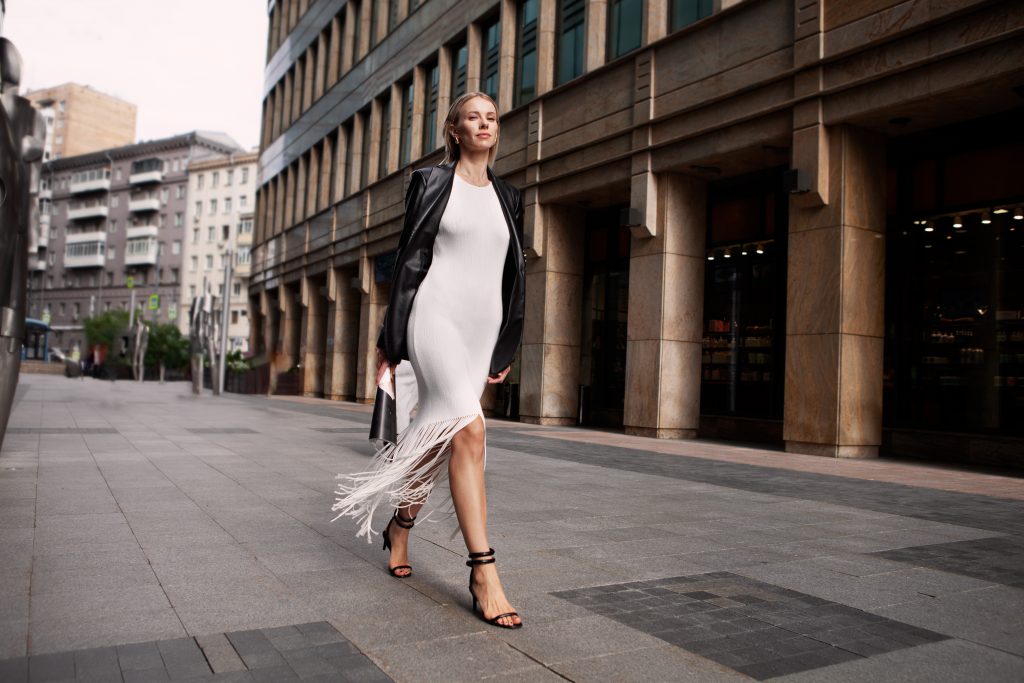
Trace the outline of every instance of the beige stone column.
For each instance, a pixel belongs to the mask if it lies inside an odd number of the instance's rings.
[[[328,47],[328,42],[326,34],[322,32],[317,39],[316,60],[316,66],[314,78],[313,100],[316,101],[323,95],[327,86],[327,64],[329,52]]]
[[[845,126],[823,130],[826,154],[816,154],[820,164],[816,174],[827,189],[827,202],[822,203],[816,191],[794,196],[790,208],[787,303],[784,435],[787,451],[837,457],[877,457],[881,436],[884,323],[885,197],[884,141],[869,132]],[[802,144],[794,136],[794,159],[805,158],[795,146]],[[818,134],[805,143],[817,146]]]
[[[539,0],[538,14],[536,94],[539,96],[552,89],[554,85],[556,66],[556,36],[558,4],[557,0]]]
[[[300,358],[302,307],[296,299],[296,291],[292,285],[282,285],[279,289],[279,303],[281,314],[281,340],[280,353],[282,366],[278,371],[286,371],[298,363]]]
[[[358,27],[358,43],[356,47],[355,61],[362,59],[369,51],[371,43],[370,37],[372,5],[375,0],[361,0],[360,12],[359,13],[360,24]]]
[[[403,95],[401,84],[396,83],[391,85],[390,94],[390,120],[388,124],[390,128],[387,167],[387,173],[392,173],[398,169],[401,149],[401,123]]]
[[[603,65],[606,61],[607,29],[607,15],[608,11],[607,0],[587,0],[585,23],[586,36],[585,57],[584,55],[585,70],[589,72]]]
[[[562,206],[545,206],[527,202],[525,207],[531,254],[541,254],[527,263],[524,333],[521,355],[520,390],[520,416],[522,421],[537,424],[571,425],[577,422],[580,355],[584,220],[582,212]]]
[[[656,217],[654,237],[647,237],[647,231],[633,230],[630,255],[624,427],[627,434],[664,438],[695,438],[700,416],[701,355],[706,221],[706,184],[702,180],[678,174],[660,174],[654,184],[657,193],[647,196],[647,213]]]
[[[279,304],[272,292],[264,290],[260,292],[260,306],[263,325],[262,331],[268,367],[269,381],[268,393],[272,395],[276,392],[277,381],[279,324],[280,316]]]
[[[499,112],[506,112],[511,109],[514,102],[516,37],[517,31],[517,0],[501,0],[500,7],[500,32],[499,65],[498,70],[499,84],[497,101],[499,106]]]
[[[302,283],[302,304],[305,310],[302,345],[303,349],[303,396],[319,397],[324,395],[325,349],[327,333],[326,301],[320,290],[322,281],[318,278],[304,277]]]
[[[413,73],[413,99],[410,148],[410,160],[417,160],[423,153],[423,131],[424,121],[426,77],[425,70],[422,66],[416,66]]]
[[[343,35],[340,77],[348,73],[355,61],[355,14],[354,3],[350,1],[345,3],[345,16],[343,30]]]
[[[350,269],[334,268],[329,272],[328,287],[329,308],[328,315],[327,363],[325,387],[325,397],[335,400],[350,400],[355,397],[357,357],[359,340],[359,325],[361,302],[361,295],[359,290],[353,287],[351,282],[354,274]]]
[[[352,119],[351,138],[348,142],[350,151],[351,164],[348,170],[348,195],[360,191],[362,160],[363,136],[368,134],[366,117],[358,112]]]
[[[370,139],[369,154],[370,158],[367,167],[368,177],[363,181],[368,184],[378,180],[379,157],[382,151],[381,146],[383,122],[382,119],[382,106],[380,98],[376,98],[371,101],[369,116],[370,119],[368,129],[364,134],[370,134]]]
[[[438,146],[444,146],[444,121],[452,102],[451,91],[452,87],[453,53],[451,48],[443,45],[438,52],[438,66],[439,74],[438,87],[437,110],[435,137]]]
[[[649,45],[667,35],[668,31],[669,5],[669,0],[646,0],[645,9],[646,9],[643,28],[643,36],[642,45]]]
[[[360,260],[359,282],[361,295],[356,375],[356,401],[367,403],[372,402],[375,394],[376,364],[376,345],[380,328],[387,307],[390,290],[389,286],[376,282],[373,276],[373,260],[369,257],[363,256]]]
[[[477,91],[481,90],[482,52],[483,32],[480,23],[474,23],[469,25],[467,32],[467,65],[466,92]]]
[[[340,75],[342,34],[341,21],[337,15],[332,18],[330,34],[327,53],[326,82],[325,89],[328,89],[336,83]]]
[[[334,176],[333,201],[335,203],[342,201],[347,194],[346,189],[346,184],[348,176],[348,169],[346,163],[347,151],[349,143],[349,135],[346,126],[340,125],[337,130],[336,137],[336,147],[334,157],[335,171]]]

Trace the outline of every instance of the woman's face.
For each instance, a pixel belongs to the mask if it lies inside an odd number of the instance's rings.
[[[495,109],[492,103],[484,98],[476,97],[469,100],[462,105],[458,122],[455,126],[455,134],[460,146],[463,150],[475,152],[488,150],[496,144],[499,126]]]

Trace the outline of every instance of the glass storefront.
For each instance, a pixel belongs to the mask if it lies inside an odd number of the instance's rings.
[[[998,436],[1024,436],[1024,159],[1024,140],[1019,125],[1021,110],[1015,116],[999,116],[895,143],[890,150],[887,255],[884,421],[885,427]]]
[[[707,255],[705,277],[701,401],[701,414],[781,420],[783,412],[786,276],[786,228],[788,217],[788,200],[781,187],[782,175],[779,169],[712,184],[709,189]]]
[[[583,291],[580,377],[582,384],[580,395],[581,424],[618,428],[623,425],[625,388],[630,240],[630,231],[620,225],[620,213],[625,207],[588,211],[586,219]]]

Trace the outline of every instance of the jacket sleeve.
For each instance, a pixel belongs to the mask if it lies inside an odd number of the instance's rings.
[[[399,267],[405,248],[410,240],[414,223],[415,209],[420,203],[425,187],[425,181],[422,174],[414,171],[411,176],[405,199],[405,215],[402,234],[400,238],[396,256],[394,272],[398,272]],[[386,326],[387,316],[390,311],[390,304],[380,328],[376,347],[384,351],[386,348],[384,338]]]

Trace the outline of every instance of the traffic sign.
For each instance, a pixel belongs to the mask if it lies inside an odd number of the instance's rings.
[[[159,309],[159,294],[150,294],[148,301],[148,309],[154,311]]]
[[[134,280],[133,276],[127,276],[125,280],[126,287],[131,290],[134,286]]]

